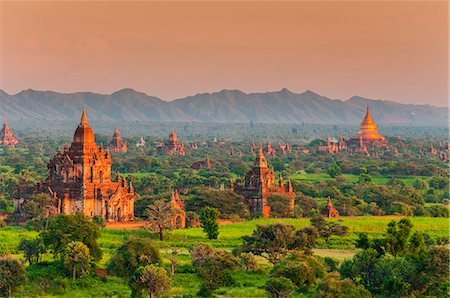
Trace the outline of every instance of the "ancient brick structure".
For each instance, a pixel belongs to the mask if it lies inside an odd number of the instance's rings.
[[[158,145],[157,148],[159,154],[170,155],[177,155],[184,156],[185,154],[185,145],[181,143],[178,142],[177,136],[173,128],[169,136],[169,140],[163,144]]]
[[[339,216],[339,212],[333,207],[330,197],[328,197],[327,203],[325,207],[321,210],[321,215],[322,215],[329,218],[336,218]]]
[[[209,156],[207,155],[205,159],[206,160],[194,162],[191,167],[196,170],[202,169],[202,168],[206,169],[210,169],[211,167],[211,162]]]
[[[183,201],[180,198],[178,190],[174,191],[176,192],[172,192],[171,199],[171,205],[172,209],[176,212],[172,220],[172,227],[179,229],[181,228],[185,228],[186,226],[186,214],[184,210],[185,205]]]
[[[57,213],[70,214],[81,212],[91,218],[97,215],[110,222],[134,220],[134,192],[132,184],[118,174],[117,182],[111,181],[111,157],[109,152],[95,143],[94,134],[87,120],[85,109],[83,109],[80,123],[76,129],[71,146],[64,146],[63,151],[58,151],[57,155],[48,163],[48,176],[45,181],[35,186],[33,192],[47,193],[53,198]],[[21,201],[27,198],[16,198]]]
[[[5,119],[4,124],[2,129],[0,132],[0,145],[14,147],[18,142],[18,138],[14,136],[11,130],[8,125],[7,121]]]
[[[287,196],[291,198],[291,206],[292,214],[294,211],[294,204],[295,194],[290,180],[285,184],[281,176],[277,185],[275,182],[275,177],[274,172],[269,169],[267,161],[264,155],[262,146],[260,143],[253,168],[247,173],[243,183],[239,178],[234,185],[231,181],[229,187],[234,189],[234,191],[244,196],[244,200],[248,207],[251,215],[261,215],[265,217],[270,217],[270,207],[267,203],[267,198],[272,195],[278,194]]]
[[[118,128],[116,128],[111,141],[108,145],[108,149],[113,152],[127,152],[127,145],[121,138],[121,136]]]

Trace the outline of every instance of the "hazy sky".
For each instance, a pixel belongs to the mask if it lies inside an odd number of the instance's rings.
[[[128,87],[168,100],[204,92],[212,92],[224,89],[239,89],[245,92],[275,91],[285,87],[294,92],[302,92],[309,89],[327,97],[346,99],[354,95],[392,100],[409,103],[426,103],[442,106],[447,106],[448,76],[448,2],[379,2],[189,2],[45,2],[1,2],[0,88],[9,93],[16,93],[23,89],[52,90],[62,92],[86,91],[109,93]]]

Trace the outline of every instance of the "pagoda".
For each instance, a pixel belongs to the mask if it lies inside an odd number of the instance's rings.
[[[260,144],[253,167],[245,176],[244,183],[239,178],[235,184],[230,183],[230,185],[236,193],[243,195],[244,201],[248,207],[251,215],[255,216],[260,215],[264,217],[270,217],[270,207],[267,203],[267,198],[272,195],[277,194],[287,196],[291,198],[290,205],[292,215],[294,211],[294,203],[295,195],[290,179],[285,184],[281,175],[277,185],[275,181],[275,175],[273,171],[269,169],[267,161],[264,155],[262,145]]]
[[[116,128],[111,141],[108,145],[108,149],[113,152],[127,152],[127,145],[121,138],[121,136],[118,128],[116,126]]]
[[[18,138],[14,136],[6,120],[5,119],[4,124],[2,129],[0,132],[0,145],[14,147],[18,142]]]
[[[185,154],[185,148],[184,144],[178,142],[177,136],[173,128],[172,129],[169,138],[165,143],[160,145],[157,149],[159,153],[159,154],[170,155],[177,155],[184,156]]]
[[[376,124],[371,115],[369,106],[367,106],[366,112],[365,116],[360,125],[358,133],[351,138],[350,139],[348,145],[352,147],[357,147],[358,151],[365,151],[364,147],[368,145],[378,147],[383,147],[387,146],[387,142],[384,136],[383,136],[378,132]]]
[[[330,197],[328,197],[327,203],[325,207],[321,210],[321,215],[322,215],[329,218],[336,218],[339,216],[339,212],[333,207]]]

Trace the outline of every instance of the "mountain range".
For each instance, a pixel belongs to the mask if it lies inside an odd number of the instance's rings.
[[[448,108],[423,105],[403,104],[391,101],[370,99],[354,96],[347,100],[331,99],[320,95],[308,90],[299,94],[294,93],[286,89],[274,92],[258,93],[247,93],[237,90],[223,90],[219,92],[198,94],[184,98],[168,101],[130,89],[123,89],[108,95],[89,92],[79,92],[67,94],[50,91],[39,91],[28,89],[12,95],[0,90],[0,119],[17,120],[79,120],[81,108],[85,106],[87,110],[89,119],[95,121],[147,121],[170,122],[189,122],[194,121],[205,122],[244,123],[252,121],[256,123],[303,123],[326,124],[356,124],[362,120],[367,106],[370,106],[373,117],[378,124],[439,125],[448,125]]]

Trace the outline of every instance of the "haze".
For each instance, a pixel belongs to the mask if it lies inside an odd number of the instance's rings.
[[[1,2],[1,68],[0,88],[9,93],[16,93],[24,89],[51,90],[62,92],[87,91],[109,93],[128,87],[168,100],[204,92],[212,92],[224,89],[239,89],[245,92],[259,92],[279,90],[285,87],[294,92],[302,92],[309,89],[327,97],[346,99],[354,95],[412,103],[447,106],[448,60],[448,2],[227,2],[185,2]]]

